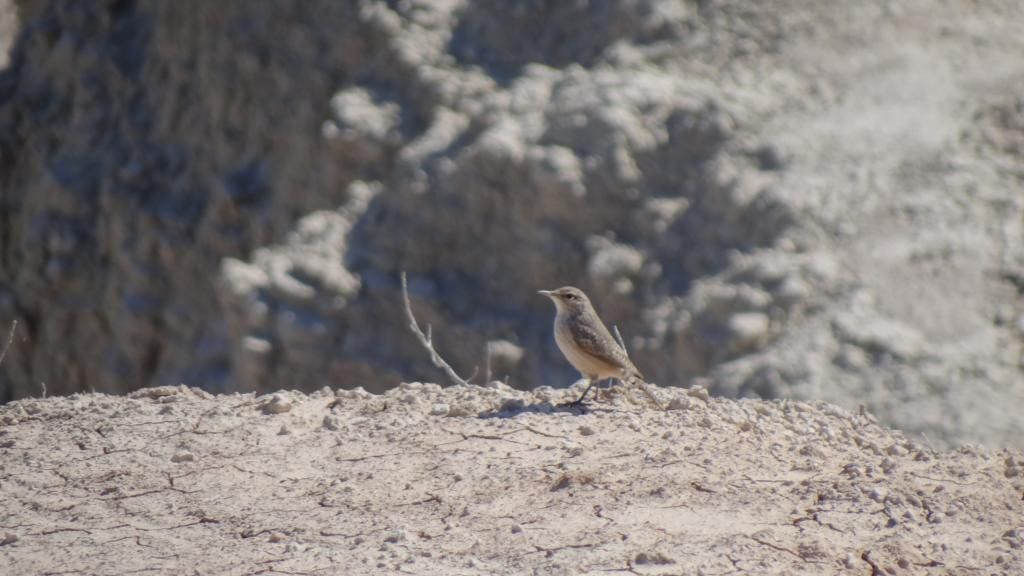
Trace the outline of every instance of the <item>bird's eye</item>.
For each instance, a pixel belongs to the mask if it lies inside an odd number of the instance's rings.
[[[570,293],[571,294],[566,294],[565,297],[568,300],[572,300],[576,299],[576,297],[575,295]]]

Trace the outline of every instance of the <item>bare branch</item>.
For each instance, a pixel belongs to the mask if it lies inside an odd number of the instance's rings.
[[[409,327],[430,356],[432,363],[437,367],[443,370],[449,379],[456,384],[469,386],[469,384],[466,380],[460,377],[455,371],[440,355],[434,348],[432,342],[432,336],[431,327],[428,323],[426,334],[421,330],[413,313],[410,300],[408,293],[407,280],[404,270],[401,274],[401,281],[403,298],[405,310],[409,323]]]
[[[7,352],[13,341],[17,325],[17,320],[13,320],[12,323],[11,328],[8,339],[2,351],[0,351],[0,364],[1,366],[6,356]]]
[[[617,326],[618,325],[613,325],[613,332],[616,340],[622,349],[626,354],[628,358],[628,351],[625,345],[622,337]]]
[[[485,346],[485,367],[484,386],[490,383],[492,375],[491,364],[492,344],[489,340]]]

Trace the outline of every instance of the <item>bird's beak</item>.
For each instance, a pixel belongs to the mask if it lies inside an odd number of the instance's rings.
[[[550,298],[552,297],[552,292],[547,290],[539,290],[538,293],[539,294],[543,295]]]

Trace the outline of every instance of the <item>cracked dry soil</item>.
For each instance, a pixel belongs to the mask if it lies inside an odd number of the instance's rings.
[[[975,448],[939,453],[877,424],[871,416],[854,414],[824,403],[711,399],[703,389],[655,388],[671,409],[657,412],[632,395],[614,388],[586,410],[557,407],[579,389],[516,391],[496,383],[489,387],[450,387],[412,383],[378,396],[356,391],[215,396],[186,387],[145,389],[126,397],[91,394],[13,402],[0,409],[0,574],[718,574],[1024,574],[1024,456],[1018,451],[991,452]]]

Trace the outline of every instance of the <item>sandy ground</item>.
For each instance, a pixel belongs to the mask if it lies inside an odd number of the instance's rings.
[[[355,391],[216,396],[186,387],[145,389],[126,397],[93,394],[16,401],[0,409],[0,574],[718,574],[1024,574],[1024,454],[1018,451],[988,452],[968,447],[941,454],[878,425],[870,415],[852,414],[825,403],[711,399],[703,389],[654,389],[669,410],[655,410],[639,393],[611,389],[586,409],[557,406],[579,390],[517,391],[496,383],[487,388],[406,384],[381,396]]]

